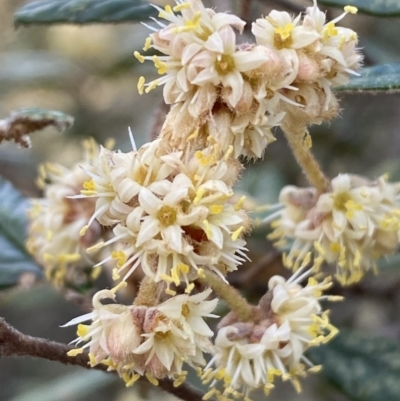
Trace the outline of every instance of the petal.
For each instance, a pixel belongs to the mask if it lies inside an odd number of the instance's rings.
[[[182,233],[183,231],[180,226],[176,225],[172,225],[170,226],[162,229],[161,233],[163,238],[171,249],[179,253],[182,253]]]
[[[136,244],[135,244],[137,247],[141,245],[147,241],[153,238],[160,232],[159,221],[149,216],[143,220],[143,221],[140,227],[140,229],[137,238]]]
[[[150,190],[144,187],[142,187],[139,193],[139,201],[140,205],[146,213],[151,214],[149,215],[156,214],[158,210],[162,207],[163,203],[160,199],[153,194]]]

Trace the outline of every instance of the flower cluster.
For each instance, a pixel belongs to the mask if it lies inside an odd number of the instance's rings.
[[[109,234],[108,230],[103,230],[99,223],[95,222],[84,235],[80,237],[80,231],[89,221],[95,209],[95,202],[91,199],[76,199],[70,198],[79,194],[85,181],[89,178],[88,174],[84,171],[97,156],[98,152],[98,146],[93,139],[84,143],[86,152],[84,161],[70,169],[54,163],[46,163],[39,168],[38,186],[44,191],[45,198],[34,200],[29,215],[31,221],[29,229],[29,235],[27,245],[29,251],[45,269],[46,277],[58,286],[66,284],[77,286],[84,284],[91,278],[96,278],[100,271],[99,269],[92,270],[92,266],[102,258],[99,254],[89,256],[85,250],[101,239],[107,238]]]
[[[212,344],[209,338],[214,334],[205,322],[203,317],[216,317],[211,314],[217,303],[217,299],[207,300],[211,293],[209,289],[192,296],[179,295],[155,306],[128,306],[114,303],[103,305],[102,301],[108,299],[115,300],[115,291],[103,290],[96,293],[93,299],[93,312],[74,319],[64,326],[79,324],[77,332],[78,336],[74,343],[86,342],[85,346],[70,351],[68,355],[73,356],[82,353],[85,348],[89,348],[89,354],[91,367],[101,363],[109,366],[109,370],[116,370],[129,387],[141,376],[146,376],[151,383],[157,384],[159,379],[168,378],[176,380],[176,385],[184,380],[187,372],[181,370],[184,362],[192,366],[205,365],[203,354],[212,352]],[[91,325],[85,325],[81,323],[92,319]]]
[[[201,151],[187,152],[177,151],[163,154],[159,139],[129,153],[102,151],[96,163],[100,166],[85,185],[89,190],[83,190],[83,196],[97,197],[96,209],[93,215],[104,226],[113,228],[114,237],[107,242],[99,242],[88,251],[97,250],[112,243],[119,244],[119,251],[113,251],[103,262],[115,260],[114,278],[119,279],[122,272],[124,281],[140,265],[144,274],[157,282],[162,281],[167,282],[169,294],[175,292],[169,288],[172,283],[177,286],[182,282],[186,284],[188,293],[194,286],[191,281],[202,274],[203,269],[211,269],[223,277],[244,261],[245,242],[242,237],[249,227],[249,219],[242,209],[240,200],[236,205],[228,202],[233,195],[232,186],[238,175],[241,168],[238,162],[230,157],[229,152],[222,157],[218,146],[212,146]]]
[[[142,94],[164,84],[164,101],[172,107],[157,139],[137,149],[131,134],[132,151],[124,152],[91,145],[87,160],[71,171],[49,164],[40,180],[46,197],[33,208],[28,246],[49,274],[59,282],[75,267],[94,265],[93,275],[104,265],[112,265],[112,290],[99,290],[93,297],[93,312],[72,320],[67,325],[78,324],[78,338],[73,342],[86,344],[69,352],[70,357],[89,349],[90,365],[104,364],[119,374],[128,386],[143,376],[156,385],[160,379],[169,378],[178,386],[186,379],[185,363],[198,369],[204,383],[210,383],[211,389],[204,399],[216,395],[219,400],[247,397],[253,389],[260,388],[269,393],[277,376],[290,381],[300,391],[299,378],[318,369],[303,354],[309,347],[328,342],[337,332],[319,303],[323,299],[338,300],[321,294],[332,286],[330,276],[319,283],[314,276],[324,261],[337,263],[337,278],[345,285],[359,280],[365,271],[375,267],[374,260],[395,250],[399,239],[400,217],[397,185],[387,183],[384,178],[371,182],[355,176],[341,175],[330,182],[323,174],[309,150],[311,143],[306,126],[331,119],[337,114],[338,102],[330,88],[347,83],[349,74],[355,74],[362,60],[356,49],[357,35],[351,30],[335,26],[344,16],[358,10],[348,6],[340,17],[329,22],[315,4],[297,17],[276,10],[251,25],[256,42],[237,45],[236,32],[242,33],[245,23],[239,17],[205,8],[200,0],[176,0],[176,7],[156,8],[166,24],[157,20],[143,49],[161,52],[160,56],[144,56],[135,51],[138,61],[152,60],[161,78],[146,84],[142,76],[137,87]],[[251,305],[229,284],[227,276],[247,259],[244,236],[250,232],[251,221],[244,209],[245,197],[235,197],[233,189],[243,168],[239,157],[260,158],[268,143],[275,140],[271,128],[282,126],[293,152],[315,188],[283,188],[277,210],[266,220],[273,221],[274,230],[270,236],[280,246],[292,240],[290,252],[284,257],[284,264],[296,271],[289,280],[274,275],[268,282],[268,291],[257,306]],[[211,341],[213,333],[203,319],[210,316],[218,301],[212,290],[232,309],[220,322],[214,346]],[[136,297],[130,306],[115,302],[117,291],[126,286],[136,292],[135,272],[140,272],[142,280]],[[204,369],[204,353],[212,353],[211,360]],[[309,282],[303,287],[299,284],[306,278]]]
[[[295,270],[299,267],[310,251],[315,255],[314,264],[317,270],[323,262],[335,263],[337,267],[336,277],[340,283],[348,285],[360,280],[367,270],[376,270],[376,261],[379,257],[393,253],[398,248],[400,229],[400,185],[386,182],[385,177],[380,177],[377,181],[371,182],[362,177],[346,174],[342,174],[332,180],[331,187],[326,193],[318,194],[314,188],[302,189],[291,186],[285,188],[281,191],[280,200],[283,207],[279,212],[280,218],[273,223],[274,230],[270,238],[276,240],[279,246],[285,245],[288,240],[293,240],[290,251],[283,260],[286,266]]]
[[[224,151],[233,145],[235,158],[241,155],[253,158],[261,157],[267,144],[275,140],[270,129],[280,124],[284,126],[316,124],[332,118],[337,114],[338,105],[330,87],[347,83],[349,74],[354,74],[359,67],[361,57],[356,50],[357,36],[351,29],[336,27],[336,23],[348,13],[357,13],[357,8],[347,6],[343,15],[327,23],[325,14],[319,10],[316,3],[307,9],[305,15],[294,18],[286,12],[272,11],[267,17],[254,21],[252,29],[256,43],[236,45],[235,29],[241,33],[245,23],[235,16],[206,9],[199,0],[179,1],[174,8],[166,6],[165,10],[158,7],[159,17],[167,21],[169,25],[156,21],[160,29],[149,27],[153,31],[146,41],[144,51],[152,48],[161,52],[163,56],[145,56],[135,53],[139,61],[152,60],[161,78],[146,84],[143,76],[139,81],[139,92],[149,91],[160,85],[164,85],[164,98],[167,104],[175,104],[165,122],[161,135],[173,143],[176,147],[185,146],[187,137],[195,130],[200,130],[199,138],[203,145],[211,140],[218,142]]]
[[[332,283],[329,278],[319,283],[312,277],[304,288],[298,283],[309,275],[310,271],[302,272],[304,267],[286,281],[282,276],[274,276],[269,281],[269,290],[261,299],[254,319],[249,322],[241,322],[233,316],[228,315],[221,321],[215,343],[216,351],[213,357],[202,374],[203,383],[211,383],[211,390],[206,396],[210,397],[215,394],[223,399],[248,397],[252,389],[263,389],[267,396],[274,386],[274,379],[278,376],[285,380],[290,380],[299,392],[301,388],[298,378],[304,376],[307,371],[318,371],[320,367],[313,365],[303,354],[309,347],[327,342],[339,332],[329,321],[328,311],[322,312],[320,299],[338,300],[338,298],[322,296],[322,292],[330,287]],[[222,383],[223,391],[218,389],[218,383]]]

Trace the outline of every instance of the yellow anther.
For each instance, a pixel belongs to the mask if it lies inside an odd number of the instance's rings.
[[[78,355],[83,353],[83,348],[79,348],[77,349],[73,349],[67,352],[67,355],[71,357],[74,357]]]
[[[354,6],[352,6],[348,5],[344,7],[344,11],[351,14],[356,14],[358,12],[358,8]]]
[[[232,241],[236,241],[242,233],[244,231],[244,227],[242,225],[241,227],[234,231],[231,236]]]
[[[209,208],[211,214],[219,214],[223,211],[224,207],[223,205],[211,205]]]
[[[94,281],[95,280],[100,276],[102,269],[102,267],[101,266],[98,266],[94,267],[91,273],[91,277]]]
[[[79,324],[77,328],[77,335],[82,338],[83,337],[85,337],[89,332],[89,325]]]
[[[189,141],[196,138],[197,137],[199,133],[199,129],[195,129],[192,134],[187,137],[187,141]]]
[[[325,251],[322,246],[320,242],[319,241],[315,241],[314,243],[314,247],[317,252],[322,256],[326,255],[325,254]]]
[[[291,23],[289,23],[284,26],[279,26],[275,28],[275,34],[278,34],[281,38],[283,40],[289,39],[294,28],[294,25]]]
[[[158,386],[159,382],[158,381],[154,376],[149,373],[145,373],[146,378],[147,378],[150,383],[156,386]]]
[[[176,5],[178,6],[173,7],[173,11],[175,12],[179,12],[183,10],[188,9],[191,7],[189,3],[183,3],[181,4]]]
[[[193,290],[195,286],[194,283],[191,283],[186,287],[185,292],[186,294],[190,294]]]
[[[95,190],[95,185],[93,179],[88,180],[83,183],[83,188],[87,190]]]
[[[206,220],[204,220],[203,223],[205,227],[205,232],[207,236],[207,237],[210,241],[212,238],[212,232],[209,222]]]
[[[198,204],[203,197],[205,193],[206,192],[204,188],[200,188],[196,191],[196,195],[193,201],[193,204],[196,205]]]
[[[165,11],[169,14],[173,14],[173,13],[172,9],[170,5],[166,5],[165,7]]]
[[[144,63],[145,59],[145,57],[141,55],[138,51],[135,51],[134,54],[135,58],[141,63]]]
[[[110,291],[115,294],[115,293],[121,289],[126,287],[127,285],[127,283],[123,281],[121,282],[117,285],[118,286],[113,287]]]
[[[152,41],[151,37],[147,37],[145,41],[144,48],[143,46],[143,51],[146,51],[150,49],[152,45]],[[144,58],[142,55],[141,58],[142,56],[144,60]]]
[[[241,210],[246,200],[246,196],[242,196],[236,204],[235,203],[234,210],[237,211]]]
[[[88,354],[89,358],[89,363],[91,367],[92,367],[98,364],[98,363],[93,353],[90,353]]]
[[[199,278],[203,278],[203,280],[206,276],[205,275],[204,269],[200,268],[197,270],[197,274]]]
[[[144,91],[145,78],[142,76],[141,76],[138,81],[137,88],[140,95],[143,95]]]
[[[173,281],[172,277],[171,277],[166,274],[161,274],[163,275],[160,275],[161,280],[165,281],[169,283],[172,283]]]
[[[145,93],[149,93],[150,91],[155,89],[159,84],[159,80],[155,80],[153,81],[149,84],[145,90]]]
[[[175,296],[177,293],[176,291],[172,290],[169,288],[168,287],[165,291],[166,294],[171,296]]]
[[[99,242],[101,243],[98,243],[86,249],[87,253],[91,253],[96,251],[103,247],[104,246],[104,242]]]
[[[223,161],[227,161],[230,157],[232,154],[234,150],[233,146],[231,145],[229,145],[228,149],[225,154],[223,159],[225,160]]]

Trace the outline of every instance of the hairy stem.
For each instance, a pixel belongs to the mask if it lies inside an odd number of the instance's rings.
[[[157,283],[149,277],[145,277],[141,282],[140,286],[139,291],[134,301],[134,306],[147,306],[149,307],[157,305]]]
[[[329,181],[322,171],[318,163],[310,151],[311,145],[311,139],[306,129],[300,125],[297,129],[294,129],[292,124],[289,128],[286,124],[283,128],[285,135],[293,153],[298,163],[303,170],[311,184],[321,193],[325,192],[329,184]]]
[[[68,345],[26,335],[20,332],[10,325],[2,318],[0,318],[0,357],[18,357],[27,356],[40,358],[48,360],[60,362],[64,364],[75,365],[88,369],[93,369],[107,371],[108,367],[104,365],[100,364],[90,368],[88,354],[84,353],[72,357],[67,355],[68,351],[75,348]],[[174,387],[173,382],[167,379],[159,381],[159,386],[166,391],[185,401],[201,401],[203,396],[201,392],[189,385],[183,384],[178,387]]]
[[[230,308],[232,312],[234,312],[240,320],[244,322],[252,320],[254,316],[255,312],[255,306],[249,304],[245,298],[233,287],[224,281],[224,280],[214,273],[210,271],[204,271],[205,277],[200,280],[210,286],[214,290],[216,294],[226,302]]]

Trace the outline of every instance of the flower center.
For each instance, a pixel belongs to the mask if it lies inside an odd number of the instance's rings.
[[[274,33],[274,46],[279,50],[285,48],[290,48],[293,43],[292,34],[293,29],[294,27],[292,23],[289,23],[284,26],[279,26],[275,28]]]
[[[176,211],[173,207],[168,206],[164,206],[159,209],[157,213],[157,218],[163,226],[168,226],[173,225],[176,221],[177,212]]]
[[[347,210],[346,203],[351,199],[348,193],[344,192],[345,193],[341,193],[335,196],[334,201],[334,208],[339,209],[337,210],[345,211]]]
[[[217,60],[215,64],[216,71],[217,71],[219,75],[225,75],[231,72],[235,69],[235,63],[233,57],[230,55],[222,54]]]
[[[182,309],[181,313],[185,318],[189,315],[190,311],[189,306],[188,308],[187,304],[184,304],[182,305]]]

